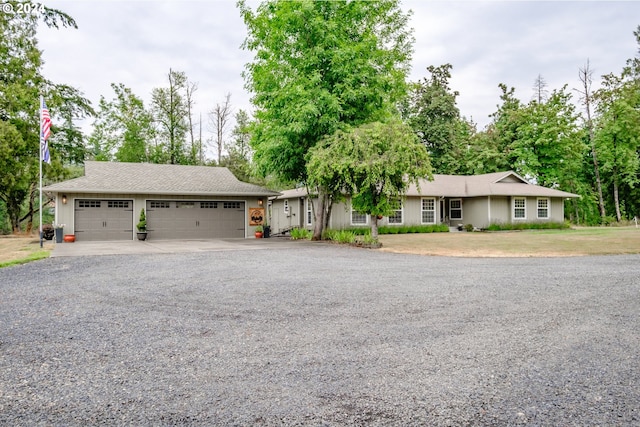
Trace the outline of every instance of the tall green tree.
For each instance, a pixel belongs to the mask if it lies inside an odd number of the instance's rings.
[[[499,87],[502,92],[500,96],[501,102],[496,112],[491,115],[492,121],[484,130],[470,139],[469,152],[476,158],[471,162],[470,169],[475,173],[488,173],[507,170],[520,170],[517,156],[513,151],[513,147],[518,138],[518,130],[524,121],[523,104],[515,95],[515,87],[508,88],[506,84],[500,83]]]
[[[445,64],[438,67],[432,66],[428,67],[429,76],[418,82],[412,84],[407,105],[403,110],[403,115],[426,147],[430,155],[432,165],[436,173],[447,174],[464,173],[466,168],[464,162],[465,152],[470,134],[469,124],[461,117],[456,102],[459,92],[451,90],[450,83],[452,64]]]
[[[80,161],[83,157],[83,136],[73,124],[73,119],[92,114],[90,104],[77,89],[67,85],[53,83],[42,75],[42,55],[37,42],[37,28],[40,17],[48,26],[77,28],[75,21],[64,12],[39,5],[39,13],[25,14],[0,13],[0,121],[2,121],[3,148],[0,152],[0,163],[5,165],[1,174],[21,178],[17,179],[3,179],[0,188],[0,199],[4,202],[12,231],[20,231],[22,221],[28,220],[26,229],[31,230],[34,214],[40,207],[32,203],[24,203],[33,200],[38,189],[39,169],[39,96],[44,95],[53,120],[52,137],[50,141],[52,165],[44,165],[45,179],[64,175],[63,163]],[[20,138],[15,137],[14,131],[19,132]],[[10,1],[14,8],[17,3]]]
[[[603,76],[602,87],[595,94],[598,104],[597,110],[599,114],[595,138],[602,165],[603,179],[608,180],[612,193],[612,201],[617,221],[621,221],[624,214],[622,206],[626,204],[620,197],[621,187],[633,188],[640,180],[640,87],[635,79],[631,78],[626,70],[622,75],[610,74]]]
[[[570,190],[571,184],[581,168],[586,147],[581,129],[578,125],[578,116],[571,98],[571,94],[567,93],[566,86],[559,90],[554,90],[547,100],[542,102],[532,101],[520,111],[519,116],[521,120],[516,130],[516,138],[510,146],[517,170],[521,174],[534,178],[538,184],[548,187],[559,187]]]
[[[111,87],[115,94],[114,98],[108,101],[102,96],[99,103],[97,117],[93,124],[94,129],[89,141],[93,156],[96,160],[109,161],[116,160],[122,162],[144,162],[149,161],[149,150],[148,146],[154,137],[153,118],[149,111],[145,109],[142,99],[135,95],[130,88],[126,87],[122,83],[118,84],[112,83]]]
[[[224,166],[230,169],[239,180],[247,182],[253,181],[253,174],[251,161],[252,153],[250,142],[251,135],[250,130],[251,120],[249,115],[244,109],[239,109],[235,116],[236,125],[231,132],[231,141],[227,148],[228,155],[221,159],[220,166]]]
[[[600,221],[604,222],[606,215],[602,186],[602,182],[600,174],[600,165],[595,141],[594,122],[592,114],[594,103],[592,87],[592,76],[593,72],[590,67],[589,60],[584,67],[579,69],[579,79],[582,85],[581,89],[578,91],[581,96],[581,101],[584,106],[586,116],[584,120],[588,139],[588,144],[590,148],[590,157],[593,170],[594,189],[598,198],[597,200],[600,217]]]
[[[310,184],[331,189],[333,193],[345,192],[351,196],[353,210],[371,215],[371,234],[374,239],[378,238],[377,216],[387,216],[399,208],[399,204],[410,183],[418,183],[419,178],[431,178],[432,172],[426,147],[419,141],[410,127],[398,121],[393,121],[386,123],[375,122],[362,125],[352,129],[340,130],[324,139],[309,151],[308,171]]]
[[[284,181],[305,182],[307,177],[305,155],[324,137],[333,134],[345,125],[356,126],[364,123],[384,120],[394,114],[397,104],[406,94],[406,78],[409,72],[413,37],[408,25],[409,14],[402,11],[397,0],[365,1],[294,1],[276,0],[262,2],[254,13],[243,0],[239,0],[238,5],[247,28],[248,35],[242,47],[255,53],[254,60],[247,65],[244,74],[247,89],[253,94],[252,102],[257,106],[251,144],[255,151],[254,159],[262,175],[275,174]],[[324,215],[325,197],[319,197],[315,215]],[[321,217],[314,232],[314,238],[320,238],[324,221]]]
[[[157,138],[158,144],[152,152],[152,158],[155,163],[186,164],[190,159],[187,148],[186,141],[189,128],[189,107],[184,95],[189,83],[185,73],[170,69],[168,75],[168,87],[152,89],[152,104],[158,133]]]

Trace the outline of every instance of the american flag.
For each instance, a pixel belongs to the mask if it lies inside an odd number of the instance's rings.
[[[50,155],[47,140],[50,136],[51,132],[51,121],[49,111],[43,98],[41,104],[41,115],[42,119],[41,126],[41,140],[42,160],[50,165]]]

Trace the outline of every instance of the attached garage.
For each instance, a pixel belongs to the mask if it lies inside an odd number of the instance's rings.
[[[147,205],[147,228],[150,236],[154,239],[201,239],[224,238],[245,238],[245,201],[196,201],[148,200]]]
[[[253,238],[255,226],[262,225],[268,198],[280,194],[259,186],[239,181],[227,168],[219,167],[106,162],[86,161],[84,176],[50,185],[42,189],[55,197],[55,223],[64,225],[64,234],[75,234],[77,241],[111,241],[136,239],[136,227],[143,209],[146,215],[148,240],[184,239]]]
[[[74,233],[77,241],[131,240],[133,237],[133,200],[106,200],[84,199],[77,199],[75,202],[75,222]]]

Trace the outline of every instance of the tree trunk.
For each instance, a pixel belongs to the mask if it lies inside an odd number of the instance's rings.
[[[377,215],[372,214],[371,217],[371,236],[373,240],[377,241],[378,239],[378,219]]]
[[[21,231],[20,226],[21,221],[20,220],[20,203],[16,203],[16,201],[12,199],[10,200],[6,200],[5,204],[7,211],[11,224],[12,230],[14,234],[18,234]]]
[[[621,215],[619,199],[619,193],[618,184],[617,169],[616,171],[614,167],[613,191],[614,193],[614,201],[616,214],[616,218],[617,222],[621,222]]]
[[[330,197],[328,201],[328,207],[327,205],[326,212],[324,225],[324,229],[328,229],[329,227],[329,223],[331,216],[333,204],[333,201]]]
[[[28,220],[26,228],[26,233],[30,234],[33,228],[33,221],[35,209],[35,202],[37,191],[35,185],[36,184],[32,184],[30,189],[29,202],[29,209],[27,215]]]
[[[312,238],[315,241],[322,240],[322,236],[324,228],[326,217],[326,210],[325,206],[327,197],[321,189],[318,192],[317,204],[315,207],[315,219],[314,232]]]
[[[587,116],[587,125],[589,133],[589,138],[596,182],[596,188],[598,196],[598,204],[602,222],[603,222],[606,216],[606,212],[604,203],[603,194],[596,149],[592,118],[590,109],[591,103],[591,71],[589,67],[589,63],[588,60],[584,69],[580,69],[579,77],[583,84],[584,92],[582,92]]]

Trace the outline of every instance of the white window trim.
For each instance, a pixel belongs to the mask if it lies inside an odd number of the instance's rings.
[[[512,206],[512,219],[515,221],[523,221],[527,219],[527,211],[526,204],[527,206],[527,201],[526,197],[513,197]],[[523,209],[524,211],[524,217],[519,218],[515,216],[516,210],[516,200],[523,200],[525,205],[521,208],[517,208],[519,209]]]
[[[363,214],[354,210],[352,204],[350,207],[350,224],[354,226],[362,226],[369,225],[369,215],[365,214]],[[358,223],[360,222],[354,223],[353,220],[353,213],[355,212],[361,215],[364,215],[365,219],[365,222],[363,223]]]
[[[397,211],[395,212],[400,211],[401,219],[400,217],[400,222],[393,222],[395,223],[390,222],[391,218],[392,217],[387,217],[387,221],[389,225],[403,225],[404,223],[405,214],[404,213],[404,204],[401,204],[399,209],[394,210]]]
[[[536,203],[536,215],[538,219],[550,219],[551,217],[551,199],[547,197],[538,197]],[[548,216],[544,217],[539,216],[539,201],[541,200],[545,200],[547,201],[547,205],[546,209],[547,211],[547,215]]]
[[[437,212],[436,203],[436,199],[433,197],[422,197],[420,201],[421,213],[420,218],[421,220],[421,224],[436,224],[437,220],[436,216]],[[433,222],[424,222],[422,213],[425,212],[430,212],[432,211],[433,213]],[[427,210],[423,209],[423,200],[432,200],[433,202],[433,210]]]
[[[462,221],[463,219],[463,203],[462,198],[457,198],[453,199],[449,199],[449,217],[451,221]],[[451,203],[454,201],[459,201],[460,203],[460,208],[459,208],[460,213],[460,217],[458,218],[453,218],[451,212],[452,212]],[[457,210],[459,210],[458,209],[454,209]]]
[[[306,200],[306,205],[305,203],[306,208],[305,213],[306,223],[307,227],[312,225],[313,217],[312,202],[311,198],[308,197],[304,200]]]

